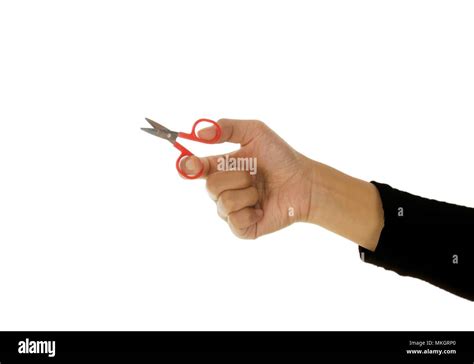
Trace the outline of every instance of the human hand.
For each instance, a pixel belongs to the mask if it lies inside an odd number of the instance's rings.
[[[258,168],[256,175],[251,175],[249,171],[219,171],[219,159],[225,156],[214,156],[202,158],[191,157],[183,161],[181,167],[186,173],[192,174],[199,170],[204,165],[203,177],[207,179],[207,189],[211,198],[216,201],[218,216],[226,220],[234,234],[241,238],[252,239],[278,230],[298,221],[307,221],[311,207],[311,194],[313,178],[312,161],[296,151],[261,121],[249,120],[222,119],[217,122],[223,131],[219,142],[240,143],[240,149],[229,154],[228,158],[256,158]],[[201,138],[210,139],[216,134],[213,126],[197,132]]]

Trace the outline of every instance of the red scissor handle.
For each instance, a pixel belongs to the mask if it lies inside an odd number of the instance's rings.
[[[221,137],[222,131],[219,125],[214,121],[209,119],[204,119],[204,118],[196,121],[193,126],[190,134],[182,132],[179,132],[178,135],[179,137],[199,142],[209,144],[213,144],[219,141],[220,137]],[[215,128],[215,134],[213,138],[209,140],[210,139],[204,139],[199,137],[196,132],[196,129],[199,124],[205,124],[203,123],[209,124],[211,125],[206,125],[207,127],[214,126]]]
[[[192,130],[190,134],[181,132],[178,133],[178,137],[203,143],[209,144],[213,144],[219,141],[222,131],[219,125],[215,121],[208,119],[199,119],[193,124]],[[179,173],[184,177],[188,179],[196,179],[202,176],[204,169],[203,165],[198,173],[191,175],[188,174],[183,171],[180,166],[181,161],[183,158],[193,156],[191,152],[177,142],[175,142],[174,145],[181,153],[179,157],[176,162],[176,168]],[[215,126],[215,134],[213,138],[209,140],[201,138],[197,135],[196,130],[198,125],[203,123],[212,124],[207,126]]]
[[[202,164],[201,170],[197,173],[193,175],[190,175],[186,173],[181,169],[180,165],[181,161],[183,158],[193,156],[193,153],[192,153],[180,144],[176,142],[175,141],[174,145],[177,149],[181,151],[181,154],[176,161],[176,168],[179,173],[184,177],[188,179],[196,179],[202,176],[204,170],[204,166]]]

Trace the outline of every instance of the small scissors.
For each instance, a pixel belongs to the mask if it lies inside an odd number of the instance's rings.
[[[190,175],[181,170],[180,163],[183,158],[193,156],[193,153],[192,153],[176,141],[177,137],[208,144],[213,144],[219,141],[222,131],[220,127],[216,122],[209,119],[200,119],[195,122],[190,133],[178,132],[172,131],[152,120],[145,118],[145,120],[154,128],[140,128],[143,130],[153,135],[167,140],[173,144],[181,153],[176,162],[176,170],[184,177],[190,179],[195,179],[201,176],[204,170],[204,165],[197,174]],[[216,133],[214,137],[209,140],[201,138],[196,134],[196,127],[200,124],[207,126],[215,126]]]

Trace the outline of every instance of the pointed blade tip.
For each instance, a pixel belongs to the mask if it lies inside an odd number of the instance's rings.
[[[156,136],[156,132],[155,129],[149,128],[139,128],[143,131],[151,134]]]

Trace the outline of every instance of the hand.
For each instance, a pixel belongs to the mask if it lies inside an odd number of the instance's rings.
[[[207,189],[212,199],[216,201],[218,214],[227,221],[231,229],[238,237],[252,239],[278,230],[298,221],[314,223],[347,238],[372,251],[376,248],[384,223],[384,215],[380,197],[375,185],[347,175],[333,168],[310,159],[297,152],[262,122],[254,120],[243,120],[221,119],[218,123],[222,129],[221,142],[240,143],[241,148],[228,156],[236,158],[257,158],[257,174],[252,177],[248,171],[218,171],[218,160],[224,156],[216,156],[203,158],[191,157],[183,161],[182,169],[189,174],[197,173],[204,166],[203,176],[207,179]],[[215,134],[214,126],[200,131],[199,136],[205,139],[212,139]]]
[[[227,221],[234,234],[241,238],[253,239],[283,228],[297,221],[307,221],[311,207],[311,193],[313,176],[312,161],[297,152],[261,121],[253,120],[242,120],[222,119],[217,122],[223,131],[219,142],[240,143],[241,149],[229,154],[229,158],[256,158],[257,166],[257,175],[251,175],[249,171],[218,171],[218,158],[224,156],[215,156],[203,158],[191,157],[184,161],[181,167],[187,173],[197,172],[204,164],[204,176],[207,180],[207,189],[211,198],[216,202],[218,215]],[[211,139],[215,134],[214,126],[199,131],[199,136],[206,139]]]

